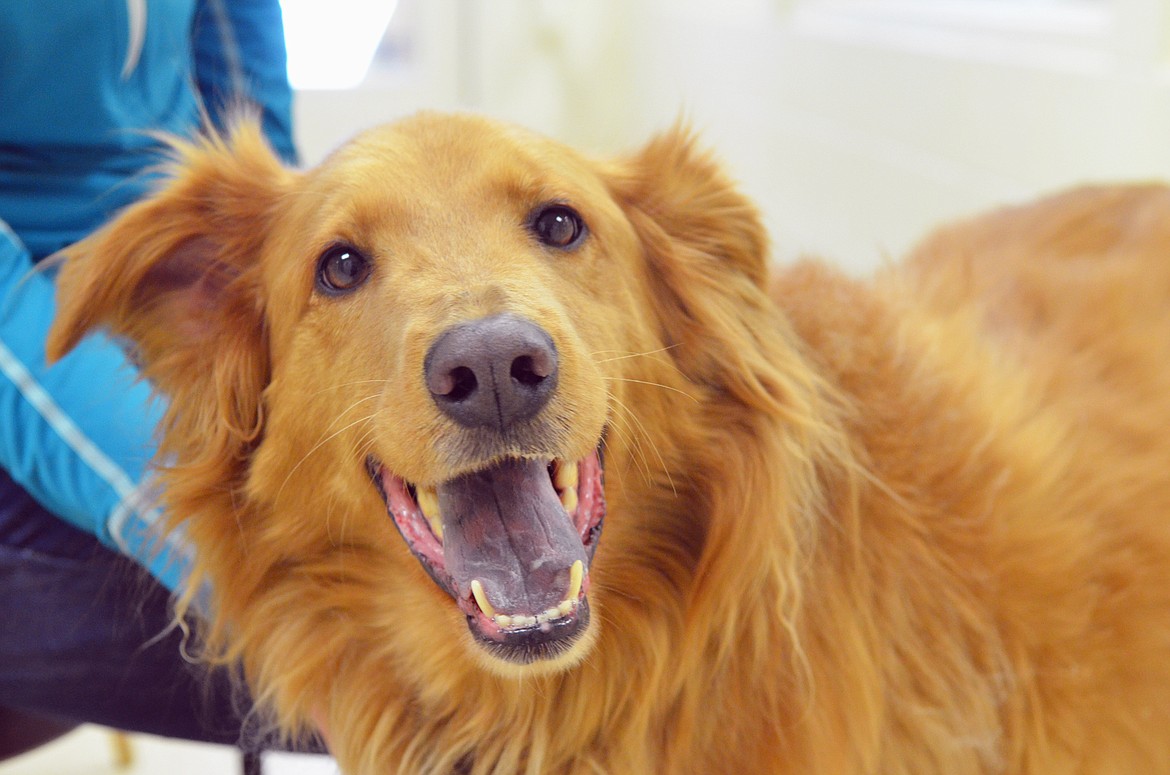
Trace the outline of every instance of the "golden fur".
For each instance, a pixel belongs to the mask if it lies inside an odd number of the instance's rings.
[[[252,689],[290,733],[325,719],[340,766],[348,773],[789,773],[906,775],[988,773],[1170,773],[1170,190],[1154,186],[1086,189],[943,229],[905,262],[862,282],[810,261],[767,279],[767,242],[754,208],[683,130],[672,130],[625,159],[598,163],[544,139],[479,118],[424,115],[362,135],[310,172],[283,170],[247,123],[226,138],[179,145],[170,182],[68,254],[50,351],[58,356],[96,326],[133,340],[149,377],[172,401],[162,437],[168,507],[198,549],[198,576],[214,583],[208,643],[221,660],[242,660]],[[421,388],[421,358],[444,325],[503,310],[539,321],[557,341],[564,371],[552,409],[575,419],[549,442],[549,455],[583,456],[605,432],[607,524],[592,570],[593,625],[567,656],[527,668],[496,663],[470,640],[462,615],[405,548],[362,464],[372,451],[409,481],[432,484],[483,465]],[[371,284],[341,300],[313,292],[315,258],[337,238],[362,246],[376,258]],[[573,203],[591,229],[580,249],[562,256],[541,248],[520,225],[532,207],[548,199]]]

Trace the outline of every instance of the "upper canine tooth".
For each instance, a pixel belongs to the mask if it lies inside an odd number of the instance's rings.
[[[428,487],[418,487],[416,490],[416,498],[421,509],[428,519],[438,516],[440,512],[438,496],[436,489]]]
[[[577,508],[578,504],[578,497],[576,489],[565,489],[560,495],[560,500],[566,512],[571,516]]]
[[[441,514],[437,492],[434,488],[420,488],[416,492],[416,498],[423,514],[427,520],[437,538],[442,542],[443,532]]]
[[[577,487],[579,479],[577,462],[569,463],[558,461],[554,469],[554,483],[557,489],[562,490],[573,489]]]
[[[494,607],[490,603],[480,581],[477,579],[472,581],[470,585],[473,597],[485,615],[490,619],[496,616]]]

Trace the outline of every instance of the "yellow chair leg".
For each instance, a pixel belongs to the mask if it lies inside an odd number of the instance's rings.
[[[132,744],[129,737],[126,733],[118,731],[111,732],[111,740],[113,752],[113,759],[114,767],[119,770],[129,770],[133,764],[134,756]]]

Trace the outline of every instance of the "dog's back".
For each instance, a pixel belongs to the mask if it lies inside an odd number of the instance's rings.
[[[944,229],[872,285],[860,285],[808,264],[780,277],[775,294],[853,409],[849,423],[867,470],[856,530],[875,635],[871,692],[881,687],[892,721],[873,741],[872,759],[880,772],[1170,772],[1170,508],[1170,190],[1154,186],[1080,189],[1030,206],[1007,209]]]

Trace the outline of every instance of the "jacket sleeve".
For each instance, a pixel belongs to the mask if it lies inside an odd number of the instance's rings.
[[[278,0],[200,0],[196,11],[193,34],[196,82],[204,104],[214,124],[220,127],[232,108],[242,100],[261,108],[265,133],[274,150],[288,163],[296,164],[297,155],[292,134],[292,93],[287,74],[287,59],[281,10]]]
[[[51,368],[45,363],[44,344],[55,309],[55,284],[42,268],[37,270],[16,236],[0,220],[0,466],[40,504],[68,522],[96,536],[102,543],[137,560],[170,589],[178,590],[189,568],[188,550],[180,535],[162,533],[150,465],[155,450],[154,433],[164,408],[115,342],[99,334],[85,338],[76,349]]]

